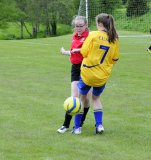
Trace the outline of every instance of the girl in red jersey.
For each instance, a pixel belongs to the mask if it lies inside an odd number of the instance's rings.
[[[83,58],[80,52],[80,48],[82,47],[83,43],[88,35],[89,34],[88,30],[87,21],[85,17],[83,16],[76,16],[73,21],[72,24],[73,24],[75,28],[75,32],[72,38],[72,40],[71,47],[69,51],[65,50],[62,46],[61,51],[61,53],[64,55],[70,55],[70,61],[72,65],[71,68],[71,96],[78,97],[79,95],[77,85],[78,81],[79,83],[80,75],[80,69]],[[72,117],[70,114],[69,116],[66,112],[65,117],[65,119],[63,124],[62,127],[57,130],[60,133],[64,133],[68,130]],[[89,103],[89,95],[88,95],[84,105],[84,113],[82,118],[80,127],[82,127],[84,121],[86,117],[86,115],[89,109],[90,104]]]

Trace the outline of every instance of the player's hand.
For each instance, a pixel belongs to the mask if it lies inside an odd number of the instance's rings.
[[[61,54],[66,55],[71,55],[70,51],[66,51],[63,47],[60,49]]]
[[[65,54],[65,49],[62,47],[60,50],[61,54]]]

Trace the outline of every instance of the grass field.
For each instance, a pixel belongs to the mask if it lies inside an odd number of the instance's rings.
[[[63,102],[70,94],[70,65],[68,57],[63,56],[58,52],[63,45],[66,49],[70,47],[71,35],[52,38],[27,40],[0,41],[0,160],[89,160],[151,160],[151,54],[146,53],[146,49],[151,43],[151,37],[125,37],[120,38],[120,46],[121,54],[119,63],[114,68],[110,79],[103,93],[101,98],[104,108],[103,124],[105,128],[105,132],[101,135],[94,135],[94,121],[92,108],[88,114],[81,135],[72,135],[70,131],[62,135],[59,134],[55,131],[62,125],[64,117]],[[71,131],[73,121],[70,128]],[[128,33],[132,35],[135,33]]]

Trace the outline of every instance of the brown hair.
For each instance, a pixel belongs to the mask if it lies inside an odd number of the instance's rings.
[[[109,42],[111,43],[115,43],[114,42],[118,37],[118,35],[115,28],[114,23],[114,19],[112,15],[104,13],[102,13],[96,16],[96,22],[98,26],[101,22],[105,28],[109,38]]]

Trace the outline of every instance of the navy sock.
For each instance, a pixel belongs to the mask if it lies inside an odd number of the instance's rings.
[[[74,123],[74,128],[76,129],[80,127],[81,123],[82,115],[84,114],[81,113],[76,115],[75,114]]]
[[[101,123],[102,126],[102,120],[103,114],[102,110],[95,110],[94,113],[95,120],[96,124],[95,124],[97,128]]]

